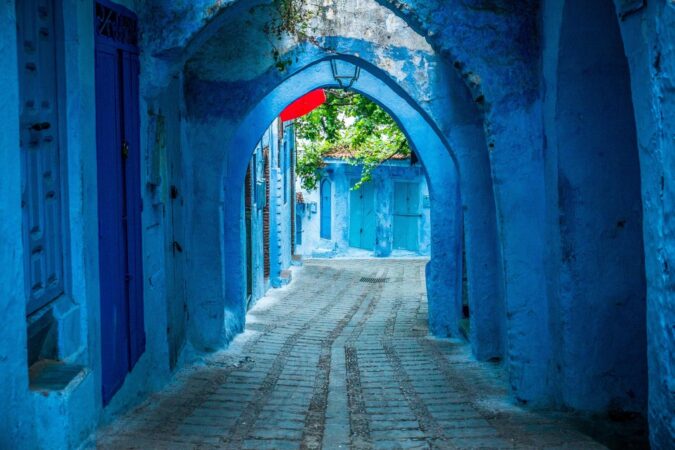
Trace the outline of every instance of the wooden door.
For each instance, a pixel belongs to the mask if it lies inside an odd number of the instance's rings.
[[[375,192],[373,184],[369,182],[362,185],[359,189],[350,191],[350,222],[349,243],[351,247],[369,250],[373,250],[375,243],[376,218],[375,209]]]
[[[186,168],[182,152],[180,127],[175,125],[181,122],[180,105],[172,94],[180,92],[182,79],[173,79],[168,88],[168,93],[162,97],[160,109],[154,117],[156,125],[156,141],[159,146],[155,151],[166,155],[168,174],[168,180],[169,200],[167,205],[165,226],[166,248],[167,335],[169,350],[169,365],[172,370],[176,367],[182,350],[186,342],[187,308],[187,292],[185,272],[187,268],[186,254],[183,248],[186,242],[185,219],[187,213],[184,194],[185,186],[182,181],[185,177]],[[157,161],[157,166],[161,166],[161,162]]]
[[[138,86],[139,67],[135,16],[127,10],[107,2],[96,2],[96,44],[95,59],[99,229],[99,263],[101,307],[101,350],[103,403],[107,404],[118,389],[145,349],[145,338],[143,318],[143,292],[141,238],[140,156]]]
[[[63,225],[60,144],[59,140],[58,73],[57,60],[55,6],[53,1],[24,0],[16,3],[20,106],[20,131],[23,227],[23,240],[25,255],[25,281],[27,294],[27,314],[32,313],[63,293],[64,289],[63,263]]]
[[[420,198],[419,183],[405,182],[396,182],[394,185],[394,218],[393,222],[394,230],[394,238],[393,247],[396,249],[402,249],[412,251],[418,251],[419,245]]]
[[[320,203],[320,238],[330,240],[332,235],[331,230],[332,225],[331,221],[332,217],[332,189],[330,180],[325,179],[321,182],[320,191],[321,200]]]

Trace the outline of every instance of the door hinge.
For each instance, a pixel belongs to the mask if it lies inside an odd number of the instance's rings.
[[[129,146],[127,141],[123,141],[121,152],[122,156],[123,161],[124,160],[128,159],[129,153]]]

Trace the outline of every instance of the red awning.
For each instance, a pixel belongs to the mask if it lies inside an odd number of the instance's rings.
[[[288,121],[304,116],[323,104],[326,100],[326,95],[324,89],[318,89],[305,95],[292,103],[281,113],[280,117],[282,121]]]

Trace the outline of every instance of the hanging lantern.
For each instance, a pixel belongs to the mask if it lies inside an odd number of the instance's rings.
[[[333,76],[341,89],[350,89],[358,79],[360,75],[360,67],[347,61],[336,59],[331,59],[331,67]]]

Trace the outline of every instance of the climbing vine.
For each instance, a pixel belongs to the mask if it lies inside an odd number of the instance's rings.
[[[356,190],[364,183],[371,180],[373,171],[384,162],[397,156],[410,157],[411,149],[405,136],[391,116],[378,105],[366,97],[349,91],[337,90],[328,90],[326,102],[309,114],[296,121],[296,131],[299,142],[299,154],[297,166],[297,173],[304,189],[313,190],[318,184],[325,157],[338,154],[352,164],[363,166],[362,176],[355,186]]]
[[[265,31],[268,35],[273,36],[278,41],[286,37],[290,37],[299,42],[312,42],[315,40],[309,34],[310,22],[314,15],[306,6],[306,0],[274,0],[273,4],[277,14],[266,26]],[[277,46],[273,45],[272,53],[277,69],[282,73],[292,63],[292,59],[288,57],[284,57]]]

